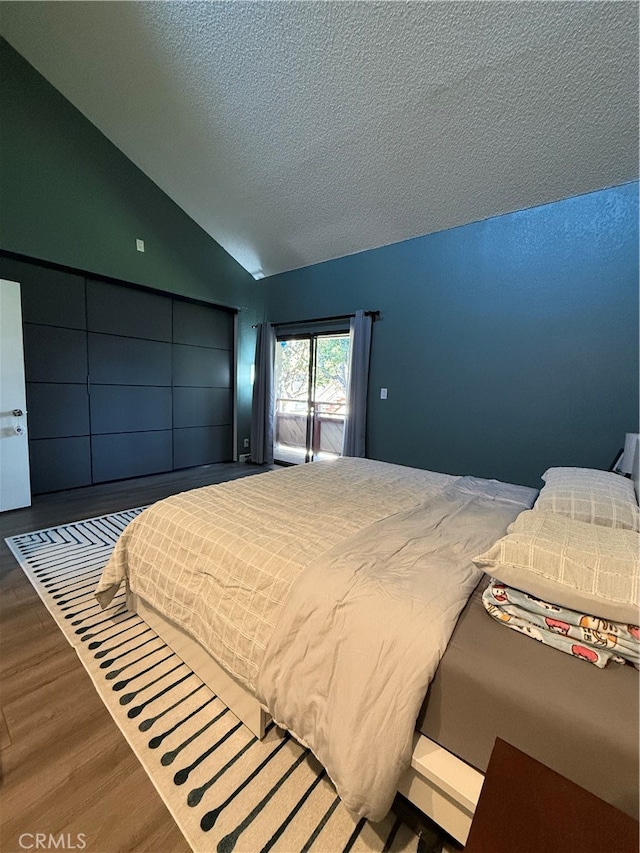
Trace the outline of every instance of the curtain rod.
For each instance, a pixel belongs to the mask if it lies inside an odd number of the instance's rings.
[[[327,322],[340,320],[349,319],[355,316],[355,312],[350,314],[336,315],[332,316],[285,322],[270,323],[271,326],[284,326],[305,325],[311,323]],[[370,310],[364,312],[364,316],[371,316],[373,323],[380,315],[380,310]],[[260,324],[254,324],[251,328],[255,328]]]

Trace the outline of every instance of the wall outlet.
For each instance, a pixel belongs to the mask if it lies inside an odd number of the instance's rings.
[[[250,442],[248,438],[245,438],[244,441],[243,445],[245,449],[248,448],[249,448]]]
[[[386,388],[381,388],[380,391],[380,399],[385,400],[387,399],[387,395],[388,389]]]
[[[136,249],[140,252],[145,252],[145,247],[144,240],[140,239],[136,239]]]
[[[241,463],[246,463],[250,461],[251,457],[252,456],[248,453],[244,454],[240,454],[237,460]]]

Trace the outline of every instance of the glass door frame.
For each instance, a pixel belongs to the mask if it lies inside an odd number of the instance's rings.
[[[319,338],[344,337],[349,337],[350,331],[348,327],[344,329],[309,331],[276,334],[276,346],[283,341],[300,340],[309,340],[309,352],[307,369],[306,426],[306,443],[304,455],[304,462],[306,463],[314,461],[315,456],[320,453],[320,448],[315,449],[314,445],[316,432],[317,416],[316,396],[317,390],[317,347]],[[297,464],[284,460],[279,460],[274,453],[276,463],[282,464]],[[277,418],[277,409],[274,409],[274,418]]]

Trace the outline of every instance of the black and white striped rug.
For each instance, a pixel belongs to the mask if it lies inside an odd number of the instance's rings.
[[[9,538],[7,544],[91,676],[96,689],[159,792],[193,850],[199,853],[267,853],[271,851],[333,853],[352,851],[410,851],[428,853],[441,849],[436,835],[421,837],[392,812],[378,824],[355,820],[343,806],[325,772],[310,753],[273,725],[262,742],[253,736],[141,618],[127,610],[124,592],[120,592],[109,608],[103,612],[93,597],[93,589],[119,535],[143,508],[139,508]]]

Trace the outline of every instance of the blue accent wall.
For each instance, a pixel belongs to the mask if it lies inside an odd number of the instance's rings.
[[[489,477],[538,487],[545,468],[560,465],[607,468],[623,442],[625,431],[638,431],[638,183],[632,183],[505,215],[271,277],[265,281],[268,319],[275,322],[352,312],[360,308],[381,310],[381,319],[374,325],[368,421],[368,455],[373,458],[440,471]],[[380,387],[388,387],[388,400],[379,399]]]

